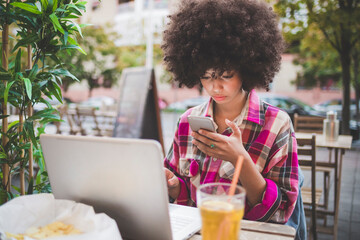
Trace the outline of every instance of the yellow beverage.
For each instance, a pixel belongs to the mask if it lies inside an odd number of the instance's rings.
[[[202,220],[202,232],[201,232],[203,240],[237,240],[239,235],[240,227],[240,222],[244,214],[244,207],[237,208],[232,204],[224,201],[214,200],[202,202],[200,209]]]

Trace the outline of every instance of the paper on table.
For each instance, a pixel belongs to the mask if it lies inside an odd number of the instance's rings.
[[[30,227],[37,227],[46,225],[55,221],[60,221],[67,224],[71,224],[77,229],[84,233],[83,234],[62,236],[50,239],[63,240],[99,240],[97,239],[105,240],[109,239],[114,240],[122,240],[121,236],[115,221],[104,213],[96,214],[91,206],[68,200],[64,200],[54,199],[53,194],[36,194],[23,196],[13,199],[0,207],[0,232],[23,233]]]

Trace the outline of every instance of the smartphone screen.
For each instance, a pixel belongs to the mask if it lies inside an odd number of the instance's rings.
[[[201,129],[203,129],[214,132],[216,131],[215,128],[215,124],[212,118],[208,117],[196,116],[188,116],[188,121],[193,132],[194,130],[195,132]]]

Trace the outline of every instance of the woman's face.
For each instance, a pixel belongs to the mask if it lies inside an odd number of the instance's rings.
[[[236,98],[241,96],[242,82],[239,75],[236,71],[224,71],[220,77],[219,73],[212,69],[208,69],[205,73],[200,79],[202,84],[204,88],[217,104],[224,104],[232,102]]]

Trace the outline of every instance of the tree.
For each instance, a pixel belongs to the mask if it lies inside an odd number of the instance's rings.
[[[103,78],[103,82],[102,86],[109,87],[118,80],[121,70],[117,64],[117,59],[121,49],[115,45],[114,41],[116,38],[116,34],[106,32],[102,27],[88,26],[83,28],[83,34],[87,37],[79,39],[79,43],[87,54],[85,55],[74,49],[70,49],[66,52],[64,52],[58,57],[63,61],[73,74],[75,76],[81,81],[83,80],[87,81],[89,89],[89,96],[91,96],[92,90],[100,86],[101,85],[99,81]],[[62,86],[65,92],[66,92],[71,84],[74,83],[71,78],[64,78]],[[50,64],[54,65],[57,63],[53,62]]]
[[[326,41],[324,36],[315,24],[311,24],[308,29],[300,43],[299,48],[298,47],[299,52],[294,62],[294,63],[302,66],[303,71],[298,74],[296,81],[298,86],[309,87],[319,86],[322,87],[328,87],[330,82],[338,82],[341,78],[341,67],[338,54],[331,46],[329,42]]]
[[[39,145],[39,137],[44,131],[44,127],[47,123],[60,120],[57,112],[44,97],[55,98],[62,102],[60,85],[62,81],[61,77],[66,76],[77,80],[67,69],[61,68],[61,63],[57,57],[59,51],[69,49],[76,49],[84,53],[76,39],[76,33],[81,33],[80,26],[74,21],[82,15],[81,11],[85,10],[85,2],[79,2],[75,0],[0,0],[0,29],[2,33],[2,56],[0,72],[0,94],[2,127],[0,132],[2,140],[0,151],[0,162],[2,166],[0,173],[0,203],[14,197],[12,190],[16,190],[22,195],[28,193],[49,191],[49,185],[46,171],[44,167],[44,162]],[[9,123],[7,109],[9,105],[16,107],[19,113],[18,119]],[[32,109],[33,105],[42,102],[48,105],[46,109],[33,113]],[[11,185],[11,178],[15,175],[20,175],[20,188]],[[37,173],[33,174],[33,158],[41,168]],[[59,63],[53,67],[49,67],[47,63],[50,58]],[[27,52],[26,63],[22,62],[22,54]],[[14,26],[15,34],[9,31],[9,25]],[[14,39],[15,45],[10,46],[9,38]],[[26,179],[28,184],[28,188],[26,193],[25,186]]]
[[[286,35],[294,36],[307,31],[308,27],[312,24],[316,24],[324,36],[326,40],[337,52],[340,58],[342,78],[343,94],[342,129],[344,134],[350,134],[349,124],[350,116],[350,93],[351,71],[351,52],[360,38],[360,2],[355,0],[321,0],[317,1],[307,0],[278,0],[274,6],[277,11],[283,19],[283,29]]]
[[[141,66],[145,66],[146,56],[146,49],[145,45],[131,46],[116,46],[115,41],[118,37],[117,33],[111,32],[107,29],[97,26],[88,26],[83,28],[83,34],[87,38],[80,39],[79,43],[87,54],[87,55],[82,54],[78,51],[71,49],[67,52],[63,52],[60,57],[63,62],[66,63],[72,73],[81,81],[87,81],[89,89],[89,98],[91,95],[93,88],[103,87],[110,88],[119,80],[121,72],[125,68]],[[161,49],[159,45],[154,45],[154,62],[159,63],[162,59]],[[66,93],[70,85],[74,83],[71,78],[64,78],[62,87]],[[57,63],[52,62],[53,65]]]

